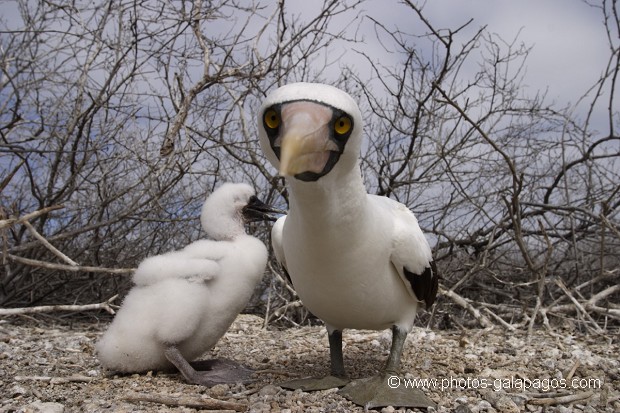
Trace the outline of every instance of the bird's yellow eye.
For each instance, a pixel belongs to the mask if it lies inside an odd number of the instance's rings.
[[[274,109],[270,109],[265,112],[264,117],[264,122],[266,126],[270,129],[275,129],[279,127],[280,123],[280,118],[278,113]]]
[[[334,130],[338,135],[342,135],[346,134],[351,130],[352,124],[352,123],[350,118],[346,116],[342,116],[335,121],[334,126]]]

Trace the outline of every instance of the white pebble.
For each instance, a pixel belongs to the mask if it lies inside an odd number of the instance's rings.
[[[36,401],[28,405],[24,408],[25,413],[64,413],[65,408],[62,404],[50,402],[44,402]]]

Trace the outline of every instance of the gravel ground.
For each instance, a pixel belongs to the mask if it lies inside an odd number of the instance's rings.
[[[308,327],[278,331],[262,329],[263,320],[257,316],[241,315],[226,335],[206,357],[225,357],[239,361],[257,370],[255,382],[245,385],[219,385],[209,389],[186,384],[178,374],[150,373],[140,375],[110,376],[100,368],[93,346],[106,325],[82,324],[72,326],[43,324],[12,317],[0,322],[0,412],[188,412],[201,411],[300,412],[357,412],[363,410],[339,396],[335,390],[310,393],[283,390],[276,383],[292,378],[325,374],[328,370],[328,346],[325,330],[321,327]],[[564,333],[557,336],[541,331],[535,332],[528,343],[525,332],[498,330],[436,331],[416,329],[409,336],[403,357],[403,386],[407,379],[431,379],[422,390],[439,405],[438,412],[620,412],[620,346],[618,337]],[[390,332],[344,331],[345,363],[352,378],[373,375],[383,364],[389,351]],[[396,411],[388,407],[379,410],[385,412]]]

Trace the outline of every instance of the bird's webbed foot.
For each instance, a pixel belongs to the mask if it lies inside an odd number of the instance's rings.
[[[347,378],[331,375],[324,377],[310,377],[292,380],[279,384],[280,387],[292,390],[300,389],[303,391],[317,391],[343,387],[350,381]]]
[[[280,384],[281,387],[293,390],[300,389],[303,391],[317,391],[343,387],[350,381],[345,372],[342,351],[342,330],[330,329],[328,332],[328,338],[330,346],[331,374],[325,377],[310,377],[288,381]]]
[[[366,410],[378,407],[385,407],[389,406],[400,407],[423,408],[432,407],[436,408],[437,404],[432,401],[420,390],[411,385],[406,385],[403,378],[390,373],[384,373],[372,377],[354,380],[337,392],[357,405],[363,406]]]
[[[188,362],[176,347],[170,345],[165,352],[166,358],[175,365],[188,383],[211,387],[217,384],[229,384],[241,382],[246,383],[252,381],[253,370],[245,367],[231,360],[223,359],[217,359],[192,362]]]

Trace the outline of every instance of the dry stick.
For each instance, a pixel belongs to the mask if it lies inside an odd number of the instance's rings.
[[[470,304],[466,299],[451,290],[446,290],[440,286],[439,289],[441,294],[447,297],[453,301],[453,302],[462,307],[466,310],[480,323],[483,328],[493,328],[492,322],[486,317],[477,309]]]
[[[603,275],[599,275],[584,282],[575,287],[574,286],[574,290],[578,291],[590,286],[590,285],[595,284],[601,281],[603,281],[617,277],[616,273],[620,271],[620,268],[616,268],[612,270],[605,270]]]
[[[556,284],[573,303],[578,310],[594,325],[594,329],[601,334],[603,331],[602,329],[596,322],[589,314],[584,307],[580,304],[576,298],[574,298],[570,292],[561,279],[556,279],[555,282]]]
[[[50,206],[36,211],[22,216],[18,218],[12,218],[0,220],[0,229],[10,226],[16,223],[21,223],[38,217],[39,216],[46,214],[52,211],[64,208],[64,205],[53,205],[55,206]]]
[[[94,378],[81,375],[71,375],[73,376],[62,377],[40,376],[15,376],[14,379],[16,381],[37,381],[48,382],[51,384],[57,384],[79,382],[91,382]]]
[[[282,317],[289,309],[302,307],[303,305],[300,300],[295,300],[297,301],[290,302],[274,310],[269,321],[272,321],[277,318]]]
[[[527,331],[527,336],[528,342],[531,339],[535,322],[543,303],[545,287],[545,280],[548,269],[548,263],[550,262],[553,249],[553,245],[550,240],[540,218],[538,221],[539,228],[543,235],[547,246],[547,253],[545,254],[545,258],[541,267],[539,268],[531,267],[531,270],[538,275],[537,292],[536,302]],[[522,250],[524,254],[527,253],[524,245]],[[520,232],[520,223],[519,225],[519,234]],[[548,322],[544,325],[548,326]],[[523,242],[522,240],[518,242]]]
[[[608,228],[613,231],[618,238],[620,238],[620,231],[615,225],[615,224],[610,221],[609,220],[607,217],[602,214],[599,215],[599,216],[601,220],[607,227]]]
[[[545,398],[539,398],[531,399],[526,403],[534,405],[541,405],[545,406],[559,404],[565,404],[590,398],[594,393],[591,391],[571,395],[555,397]]]
[[[87,266],[76,266],[61,264],[51,263],[43,261],[26,258],[8,254],[8,258],[14,261],[27,265],[49,269],[53,269],[77,272],[94,272],[116,274],[125,274],[132,273],[136,269],[128,268],[122,268],[118,269]]]
[[[112,306],[113,301],[118,297],[118,293],[106,301],[98,304],[76,305],[60,305],[40,306],[21,308],[16,308],[6,309],[0,308],[0,316],[29,314],[38,313],[45,313],[61,311],[69,311],[74,312],[81,311],[98,310],[102,309],[111,314],[116,314]]]
[[[285,279],[281,275],[279,270],[275,269],[271,261],[268,261],[268,268],[271,274],[275,275],[279,282],[284,285],[286,289],[290,292],[296,297],[298,295],[295,291]],[[276,317],[282,317],[282,313],[276,316],[268,314],[271,310],[271,301],[270,303],[271,295],[271,290],[270,292],[269,299],[267,307],[265,313],[263,328],[266,328],[269,322],[273,320]]]
[[[598,313],[604,315],[620,320],[620,309],[614,309],[596,306],[597,305],[587,305],[586,307],[587,309]]]
[[[556,338],[559,338],[564,337],[561,334],[555,333],[553,329],[550,324],[547,314],[548,309],[544,308],[540,308],[539,310],[539,314],[540,314],[543,320],[543,324],[547,330],[548,334]]]
[[[171,154],[174,149],[174,143],[188,116],[191,106],[200,92],[202,92],[214,79],[210,76],[209,71],[211,64],[210,49],[205,40],[200,27],[202,9],[200,0],[194,0],[194,11],[190,17],[192,22],[191,26],[199,46],[203,54],[203,72],[200,80],[192,86],[184,96],[177,110],[177,113],[171,126],[166,135],[160,151],[160,155],[165,157]],[[182,91],[182,85],[179,78],[179,90]]]
[[[297,294],[295,290],[291,287],[290,283],[285,280],[280,273],[280,271],[276,270],[271,262],[268,262],[268,266],[271,273],[275,275],[280,282],[285,286],[287,290],[295,296],[297,296]]]
[[[38,239],[44,246],[58,257],[67,263],[72,266],[78,266],[79,264],[74,261],[52,245],[49,241],[38,232],[30,222],[26,220],[22,222],[37,240]]]
[[[505,321],[498,315],[493,312],[488,308],[484,306],[483,310],[494,319],[500,323],[503,327],[510,331],[515,331],[516,329],[514,326]]]
[[[586,303],[586,308],[591,305],[595,306],[597,302],[615,293],[620,290],[620,284],[615,284],[597,293],[590,297]]]
[[[616,319],[620,319],[620,310],[617,309],[601,307],[597,305],[598,301],[604,299],[610,295],[620,291],[620,285],[616,284],[605,289],[590,297],[587,301],[583,303],[583,307],[587,310],[596,312]],[[547,308],[547,311],[562,313],[575,310],[575,306],[568,304],[557,305]],[[575,289],[579,289],[578,285]]]
[[[586,302],[584,306],[586,310],[598,313],[615,319],[620,320],[620,309],[616,309],[597,306],[597,305]],[[556,313],[560,313],[562,314],[574,311],[576,310],[576,306],[569,304],[564,304],[551,307],[546,309],[546,311]]]
[[[570,370],[565,376],[566,381],[567,380],[571,380],[575,373],[577,369],[580,365],[581,364],[579,360],[576,360],[573,366]]]
[[[216,410],[247,411],[247,405],[243,403],[225,401],[212,398],[180,396],[176,396],[161,394],[155,394],[135,393],[124,397],[124,400],[132,402],[148,402],[162,404],[169,406],[183,406],[197,409]]]

